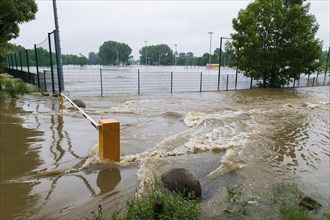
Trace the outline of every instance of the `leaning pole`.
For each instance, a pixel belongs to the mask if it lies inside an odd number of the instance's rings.
[[[53,0],[53,6],[55,25],[55,42],[57,54],[57,59],[58,69],[60,89],[62,91],[58,91],[60,92],[64,91],[64,80],[63,73],[62,60],[61,51],[60,40],[59,27],[57,11],[56,0]]]

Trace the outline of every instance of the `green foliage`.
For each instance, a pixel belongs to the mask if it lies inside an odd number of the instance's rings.
[[[87,57],[86,57],[81,54],[78,56],[79,55],[67,54],[68,55],[63,54],[62,57],[62,64],[65,65],[78,65],[82,66],[86,65],[88,60]]]
[[[169,46],[165,44],[161,44],[157,45],[153,45],[142,47],[139,52],[140,54],[140,63],[141,65],[146,64],[146,59],[147,57],[148,65],[173,65],[174,63],[174,56],[173,52]]]
[[[0,77],[0,80],[1,88],[10,95],[10,96],[15,97],[18,95],[26,94],[32,92],[23,81],[16,79],[5,77]]]
[[[94,53],[95,52],[90,52],[88,55],[88,59],[87,63],[90,65],[96,65],[101,63],[99,62],[101,62],[99,57],[98,54]]]
[[[0,42],[2,43],[10,40],[19,36],[19,28],[18,24],[19,24],[33,20],[38,9],[36,4],[34,0],[26,0],[22,1],[12,0],[1,0],[0,3]]]
[[[144,219],[142,220],[155,219],[181,219],[185,219],[189,220],[194,219],[198,219],[200,212],[200,206],[197,200],[189,199],[184,199],[183,196],[177,193],[171,193],[161,189],[152,191],[146,198],[142,199],[135,198],[127,202],[126,210],[125,214],[121,216],[117,214],[113,219],[119,220]]]
[[[299,79],[301,73],[308,74],[317,70],[319,63],[315,61],[321,56],[321,44],[320,40],[314,37],[318,29],[318,25],[313,15],[308,14],[310,4],[302,0],[257,0],[248,5],[246,9],[240,11],[237,18],[233,19],[233,27],[236,33],[232,34],[233,41],[229,42],[226,48],[235,61],[232,66],[238,65],[240,70],[247,76],[259,80],[263,80],[263,87],[281,87],[288,83],[293,79]]]
[[[127,64],[131,54],[132,50],[127,44],[114,41],[106,41],[100,46],[98,55],[101,60],[102,65],[120,65],[120,63]]]

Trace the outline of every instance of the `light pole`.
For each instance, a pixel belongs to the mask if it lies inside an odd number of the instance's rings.
[[[211,64],[211,48],[212,40],[212,36],[213,32],[208,32],[210,35],[210,43],[209,56],[209,64]]]
[[[220,75],[221,69],[222,53],[222,41],[223,39],[230,40],[233,38],[224,37],[220,37],[220,43],[219,58],[219,62],[218,77],[218,92],[220,89]],[[236,80],[237,78],[237,70],[236,72]],[[237,83],[237,80],[236,81]]]
[[[176,67],[176,62],[177,48],[177,44],[174,44],[175,48],[174,59],[175,57],[175,69]]]
[[[145,55],[146,59],[146,68],[147,66],[147,41],[143,41],[145,42],[146,52],[146,57]]]

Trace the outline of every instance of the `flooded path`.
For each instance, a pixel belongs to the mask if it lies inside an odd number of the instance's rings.
[[[264,90],[258,89],[242,91],[144,95],[117,95],[101,97],[83,96],[87,106],[86,111],[95,121],[102,118],[114,118],[121,122],[121,163],[101,161],[97,155],[98,132],[66,102],[64,112],[59,111],[59,98],[34,95],[27,95],[17,99],[13,99],[0,92],[1,158],[1,219],[80,219],[97,209],[98,204],[102,205],[106,213],[111,216],[113,212],[122,209],[127,199],[136,193],[144,194],[163,170],[173,166],[187,168],[198,176],[202,185],[202,218],[207,219],[216,216],[225,209],[226,203],[225,186],[239,184],[247,195],[258,195],[262,192],[267,192],[273,184],[287,180],[297,182],[304,192],[316,198],[322,205],[322,209],[329,209],[330,159],[330,112],[329,87],[315,87],[292,90]],[[265,210],[270,207],[260,205],[258,208]],[[258,216],[252,212],[250,218]]]

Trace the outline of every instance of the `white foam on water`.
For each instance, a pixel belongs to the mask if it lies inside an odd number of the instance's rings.
[[[224,111],[220,113],[207,114],[203,112],[189,112],[184,119],[184,122],[186,126],[191,127],[196,126],[200,124],[207,119],[222,119],[230,117],[234,117],[244,113],[241,111]]]
[[[227,150],[225,155],[223,156],[221,160],[221,164],[218,168],[211,172],[207,175],[207,178],[214,179],[227,173],[235,170],[240,169],[246,166],[246,165],[243,159],[242,160],[241,152],[236,149],[235,149],[232,148]]]

